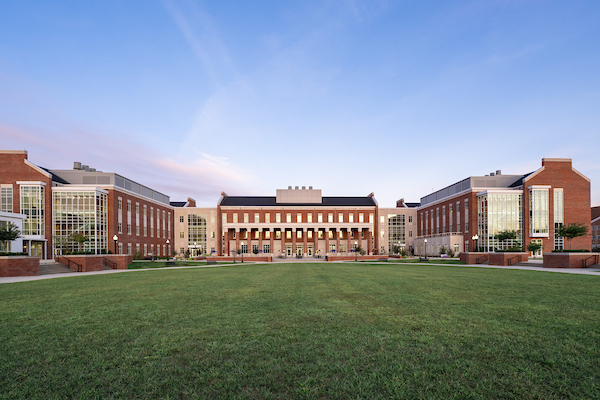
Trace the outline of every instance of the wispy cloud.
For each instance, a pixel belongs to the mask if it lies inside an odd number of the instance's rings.
[[[231,74],[236,74],[230,53],[229,52],[221,39],[212,17],[201,9],[198,5],[188,1],[177,2],[172,0],[162,0],[163,4],[171,16],[198,60],[202,63],[213,84],[218,85],[224,84],[221,75],[225,71]]]
[[[147,146],[123,134],[119,138],[116,132],[112,132],[112,138],[107,141],[107,132],[99,130],[95,131],[88,128],[72,127],[60,130],[47,130],[17,127],[4,124],[0,126],[0,137],[3,149],[28,149],[29,160],[35,164],[51,169],[71,169],[73,161],[78,161],[102,171],[118,173],[170,196],[174,199],[190,196],[196,198],[199,204],[210,206],[215,205],[221,191],[234,192],[248,190],[255,185],[256,179],[248,171],[231,163],[228,159],[203,152],[192,152],[184,155],[168,154]]]

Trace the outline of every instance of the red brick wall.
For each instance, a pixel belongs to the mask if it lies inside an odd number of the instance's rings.
[[[542,238],[544,249],[548,251],[554,250],[554,205],[553,188],[562,188],[564,195],[564,220],[565,226],[576,222],[585,225],[588,229],[588,235],[573,239],[570,245],[565,238],[564,249],[583,249],[591,250],[590,181],[573,170],[571,160],[559,161],[544,159],[542,163],[543,170],[525,179],[523,185],[523,229],[525,240],[524,246],[530,243],[532,238],[529,237],[529,186],[536,185],[550,185],[549,194],[549,224],[550,230],[548,238]]]
[[[543,267],[548,268],[582,268],[582,261],[588,259],[587,264],[587,268],[592,266],[597,267],[596,261],[599,261],[600,253],[543,253]]]
[[[528,253],[522,252],[499,252],[497,253],[488,253],[489,261],[489,265],[508,266],[509,262],[513,265],[518,262],[528,261]]]
[[[174,210],[171,206],[163,205],[150,201],[143,197],[139,197],[127,192],[113,189],[108,189],[108,250],[114,253],[114,242],[112,238],[116,234],[118,238],[118,243],[123,243],[123,254],[127,253],[128,244],[132,244],[132,255],[136,250],[136,244],[140,243],[140,252],[143,252],[145,243],[147,246],[147,252],[151,252],[151,245],[154,245],[154,254],[156,255],[156,247],[160,245],[160,253],[163,257],[163,245],[170,246],[172,252],[174,248]],[[122,233],[118,233],[118,202],[119,196],[122,200]],[[127,203],[128,199],[131,203],[131,234],[127,234]],[[139,203],[140,211],[139,221],[140,225],[139,230],[139,237],[136,233],[136,203]],[[160,237],[157,237],[156,214],[157,209],[161,211],[160,226]],[[144,236],[144,204],[147,208],[147,236]],[[150,218],[154,218],[154,237],[150,237]],[[163,239],[162,220],[162,211],[165,211],[165,236]],[[170,219],[170,233],[168,229],[169,226],[168,219]],[[149,212],[152,206],[153,212]],[[169,239],[169,245],[165,241]]]
[[[46,258],[52,258],[52,195],[51,191],[52,183],[51,178],[25,163],[28,154],[22,153],[13,154],[9,153],[0,153],[0,184],[13,184],[13,212],[20,213],[20,187],[15,183],[18,181],[41,181],[46,183],[45,190],[45,208],[44,212],[45,224],[45,238],[47,239],[46,254]]]
[[[467,263],[465,264],[474,265],[480,263],[487,262],[489,258],[489,257],[488,253],[478,252],[460,252],[459,257],[460,261]]]
[[[38,257],[29,257],[23,256],[19,257],[15,256],[7,257],[0,257],[0,277],[30,276],[40,276],[40,265]]]

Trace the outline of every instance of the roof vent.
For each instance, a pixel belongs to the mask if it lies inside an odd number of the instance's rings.
[[[288,190],[291,190],[292,188],[292,186],[288,186]]]
[[[501,175],[501,170],[496,170],[496,175]]]
[[[96,168],[89,168],[89,172],[96,172]]]
[[[309,190],[313,190],[313,187],[311,186],[309,186]]]
[[[306,190],[306,186],[302,186],[302,190]]]
[[[79,162],[74,162],[74,166],[73,169],[76,170],[81,170],[82,168],[82,164]]]
[[[299,188],[299,186],[295,186],[295,190],[298,190]]]
[[[82,169],[87,172],[89,172],[89,166],[87,165],[82,165]]]
[[[495,176],[495,174],[496,173],[492,172],[491,171],[490,176]]]

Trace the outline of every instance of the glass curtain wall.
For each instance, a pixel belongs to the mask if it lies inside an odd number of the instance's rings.
[[[478,246],[481,251],[489,252],[498,249],[510,248],[517,245],[521,245],[523,236],[522,231],[522,224],[523,220],[522,211],[522,193],[488,193],[478,197]],[[517,235],[516,239],[500,242],[496,237],[497,234],[504,231],[515,231]]]
[[[94,254],[100,254],[108,252],[108,225],[107,194],[96,191],[61,191],[53,190],[53,240],[55,252],[74,252],[79,251],[94,252]],[[78,233],[88,240],[80,242],[74,240]]]
[[[398,248],[404,248],[406,241],[406,234],[405,215],[388,215],[388,248],[390,253],[397,253],[401,250]]]
[[[205,215],[188,214],[188,247],[190,250],[192,256],[197,256],[202,254],[206,251],[207,241],[207,219]]]
[[[529,226],[530,236],[547,236],[549,232],[549,198],[548,189],[530,189],[529,199],[530,213]]]
[[[0,211],[7,212],[12,212],[13,210],[13,188],[11,187],[1,187],[0,190]]]
[[[564,238],[558,236],[558,231],[564,223],[564,198],[563,189],[554,189],[554,247],[555,250],[564,250]]]
[[[44,217],[45,211],[45,190],[44,186],[38,185],[22,185],[20,188],[20,213],[28,216],[23,222],[23,227],[22,234],[25,236],[41,236],[45,235]]]

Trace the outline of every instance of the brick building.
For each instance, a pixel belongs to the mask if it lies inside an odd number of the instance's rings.
[[[416,254],[437,255],[441,246],[447,246],[456,252],[480,250],[487,251],[519,245],[524,247],[533,242],[541,243],[544,251],[564,248],[563,239],[555,235],[561,224],[582,223],[590,229],[590,180],[572,167],[571,159],[558,159],[544,158],[540,169],[531,173],[520,175],[502,175],[500,170],[485,176],[473,176],[423,197],[418,212],[418,236],[415,242]],[[590,235],[573,239],[572,248],[591,249]],[[495,238],[498,233],[507,230],[517,231],[517,238],[502,243]]]
[[[24,214],[23,229],[23,251],[41,258],[49,258],[66,250],[83,250],[98,253],[106,252],[151,254],[160,255],[171,254],[173,218],[173,209],[170,205],[168,196],[114,173],[101,172],[76,162],[72,170],[50,170],[39,167],[28,161],[26,151],[8,151],[0,151],[0,184],[3,211]],[[73,240],[73,234],[81,233],[88,240],[81,244]],[[8,210],[10,204],[13,210]]]
[[[217,237],[222,239],[217,244],[217,254],[222,255],[229,255],[239,249],[242,253],[269,254],[276,256],[320,256],[349,253],[359,246],[372,255],[379,247],[379,237],[375,234],[376,222],[378,218],[378,206],[373,194],[363,197],[322,197],[321,190],[301,188],[278,189],[275,197],[261,197],[229,196],[223,192],[217,206]]]

